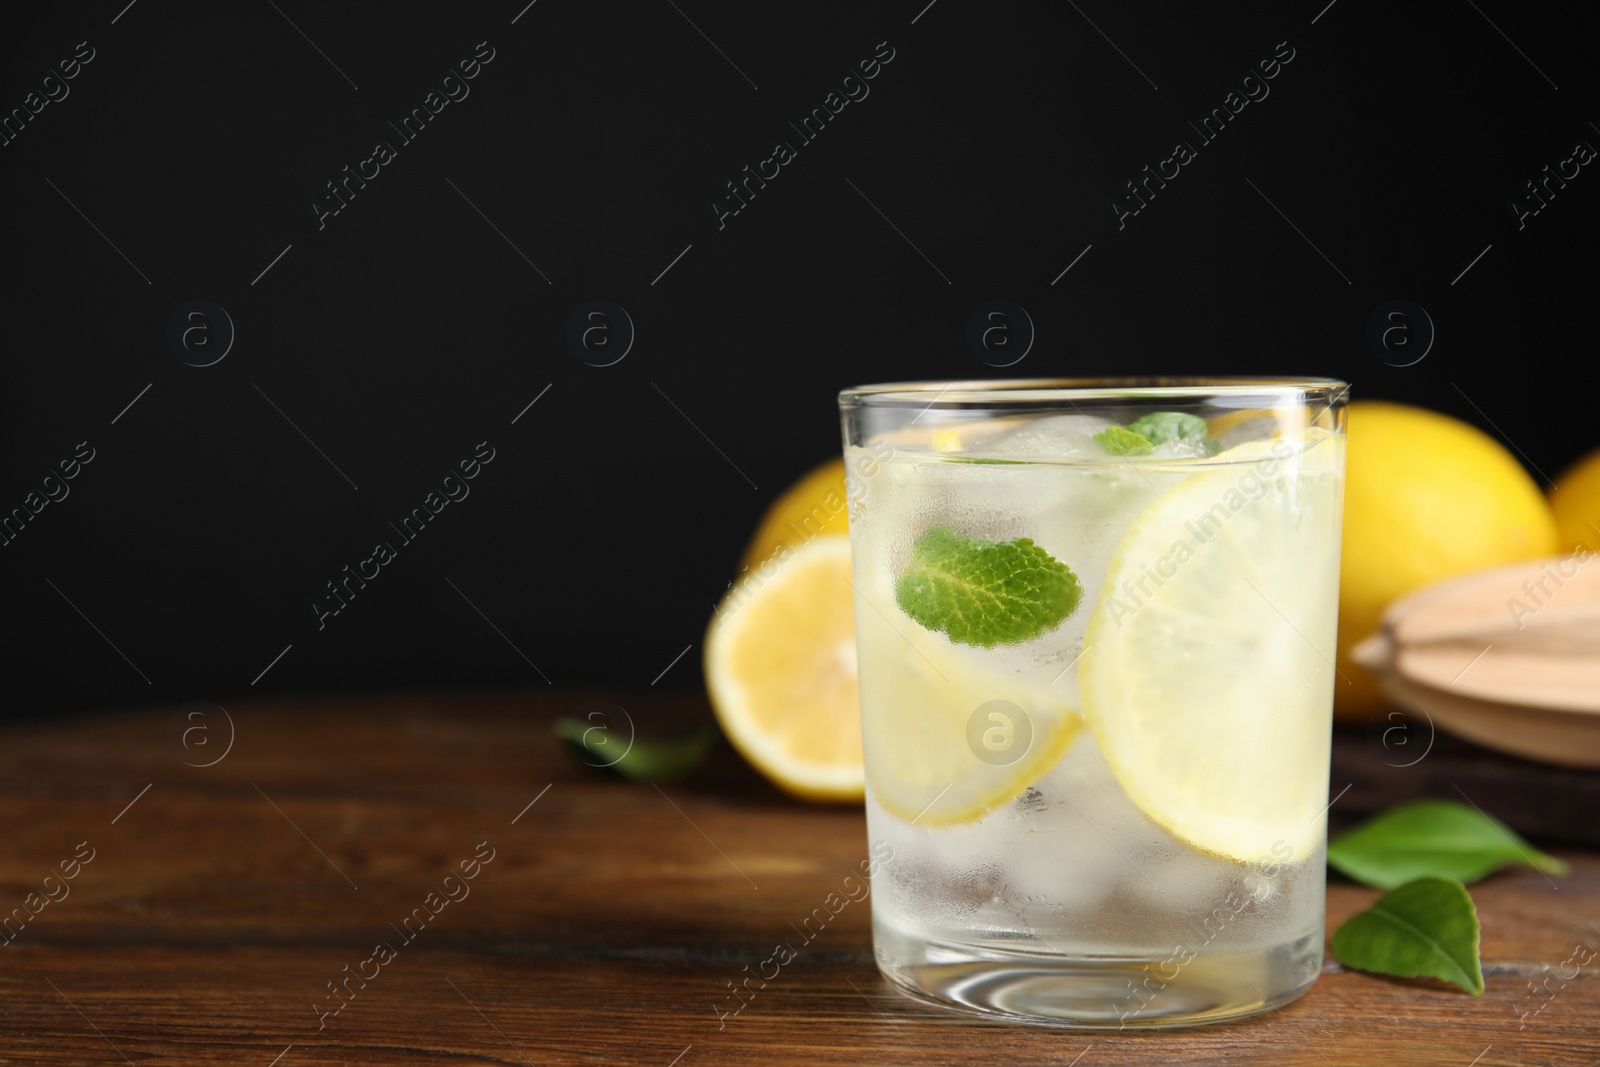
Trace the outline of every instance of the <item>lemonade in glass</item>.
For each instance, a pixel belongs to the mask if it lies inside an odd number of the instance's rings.
[[[873,880],[874,942],[880,970],[909,994],[948,1006],[1048,1023],[1111,1028],[1188,1025],[1267,1011],[1303,993],[1322,969],[1326,823],[1347,386],[1325,378],[897,383],[842,392],[870,845],[893,852]]]

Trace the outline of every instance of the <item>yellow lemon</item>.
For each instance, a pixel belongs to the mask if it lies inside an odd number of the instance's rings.
[[[741,561],[742,568],[752,570],[765,561],[782,545],[794,549],[820,535],[846,533],[848,529],[846,486],[843,460],[840,456],[814,468],[780,496],[765,513]]]
[[[1343,439],[1314,427],[1305,432],[1306,446],[1286,461],[1266,442],[1250,442],[1222,454],[1213,466],[1165,491],[1132,523],[1116,551],[1087,627],[1078,669],[1082,712],[1123,791],[1146,815],[1178,838],[1207,851],[1245,862],[1265,863],[1314,854],[1324,835],[1329,754],[1328,695],[1335,677],[1326,651],[1333,645],[1333,601],[1338,581],[1338,480]],[[1132,609],[1123,591],[1148,580],[1151,560],[1168,559],[1175,537],[1196,529],[1232,493],[1241,507],[1194,548],[1174,579],[1159,583]],[[1263,462],[1276,473],[1259,476],[1263,491],[1244,498],[1240,479],[1255,478]]]
[[[1083,721],[1078,712],[1043,686],[1029,683],[1004,670],[995,670],[953,648],[946,636],[928,631],[900,614],[891,591],[868,580],[858,591],[860,639],[873,664],[863,696],[871,709],[864,722],[869,756],[865,772],[875,801],[891,814],[924,829],[972,823],[1015,800],[1056,764],[1082,730]],[[981,715],[982,737],[1001,731],[989,751],[1010,755],[1021,728],[1028,739],[1013,758],[990,761],[979,755],[971,732],[974,715]]]
[[[1380,628],[1383,610],[1397,597],[1441,579],[1505,563],[1551,555],[1558,550],[1556,522],[1537,485],[1514,456],[1489,435],[1462,421],[1429,410],[1383,401],[1357,401],[1348,408],[1348,448],[1340,591],[1336,712],[1341,719],[1360,721],[1383,700],[1373,676],[1350,660],[1348,651]]]
[[[1600,450],[1595,450],[1572,465],[1557,480],[1556,486],[1549,494],[1549,501],[1556,521],[1560,551],[1567,552],[1585,544],[1591,551],[1600,551]]]
[[[734,585],[721,602],[707,632],[704,647],[705,676],[713,709],[729,741],[751,764],[782,789],[807,800],[861,801],[865,791],[848,537],[835,533],[816,536],[793,551],[784,547]]]

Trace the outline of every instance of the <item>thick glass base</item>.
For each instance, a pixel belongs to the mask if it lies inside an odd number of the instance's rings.
[[[1304,994],[1321,971],[1321,934],[1263,947],[1224,952],[1211,948],[1194,953],[1179,951],[1153,959],[1130,956],[1046,954],[1026,947],[933,942],[875,923],[876,956],[881,972],[911,998],[938,1006],[1026,1023],[1090,1029],[1173,1028],[1241,1019],[1278,1008]]]

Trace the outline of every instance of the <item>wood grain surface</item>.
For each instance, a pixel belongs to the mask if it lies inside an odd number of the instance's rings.
[[[1573,949],[1600,945],[1600,857],[1580,848],[1555,847],[1574,869],[1556,883],[1529,869],[1502,873],[1473,888],[1483,925],[1485,996],[1343,971],[1334,963],[1304,999],[1255,1021],[1175,1032],[1075,1032],[999,1024],[925,1008],[891,991],[873,968],[867,902],[851,903],[739,1014],[726,1017],[729,987],[831,893],[867,854],[862,812],[800,806],[765,786],[724,747],[691,782],[659,788],[623,782],[575,763],[549,732],[549,720],[599,697],[625,707],[643,732],[707,715],[692,698],[550,692],[528,695],[378,697],[231,707],[193,720],[161,708],[0,733],[0,915],[21,908],[0,951],[0,1064],[276,1065],[679,1064],[1169,1064],[1591,1065],[1600,1062],[1600,962]],[[1375,892],[1337,881],[1329,888],[1329,928],[1368,903]],[[387,961],[373,957],[380,941],[396,946]],[[1497,810],[1486,786],[1474,800]]]

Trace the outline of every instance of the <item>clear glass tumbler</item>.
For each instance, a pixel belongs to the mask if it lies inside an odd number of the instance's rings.
[[[1344,457],[1345,383],[1325,379],[1154,379],[912,383],[853,388],[842,393],[870,845],[881,861],[871,898],[876,956],[882,973],[910,995],[948,1006],[1045,1023],[1107,1028],[1192,1025],[1264,1012],[1304,993],[1320,972],[1324,939],[1325,840]]]

